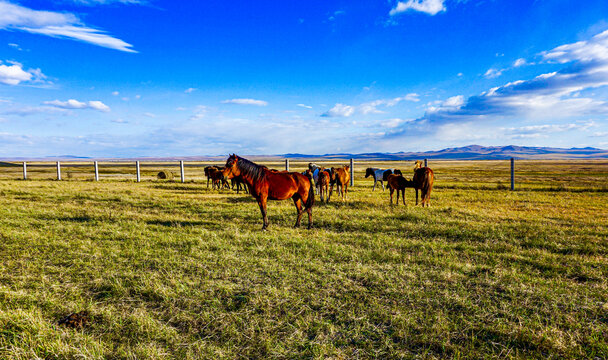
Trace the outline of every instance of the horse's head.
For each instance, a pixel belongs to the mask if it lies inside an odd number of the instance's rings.
[[[344,165],[343,168],[346,172],[348,172],[350,168],[350,166],[348,165]]]
[[[402,170],[396,169],[394,169],[394,174],[399,175],[403,175],[401,171]]]
[[[418,169],[423,167],[423,161],[419,160],[418,159],[415,163],[414,170]]]
[[[240,175],[241,173],[239,168],[237,164],[238,162],[238,158],[235,154],[231,154],[233,155],[230,155],[226,162],[226,164],[223,170],[222,169],[222,174],[225,178],[232,179],[232,178]]]
[[[365,178],[369,178],[367,177],[372,176],[374,175],[373,169],[371,168],[367,168],[366,171]]]

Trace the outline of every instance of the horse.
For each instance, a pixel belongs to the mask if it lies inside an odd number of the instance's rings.
[[[211,175],[210,175],[213,170],[217,170],[219,169],[215,166],[206,166],[204,169],[204,174],[207,178],[207,188],[209,188],[209,182],[211,179]]]
[[[216,189],[221,190],[221,188],[230,188],[222,173],[222,169],[217,168],[213,168],[209,170],[209,177],[212,181],[212,189],[218,188]]]
[[[375,191],[376,183],[380,181],[383,191],[385,190],[384,183],[387,179],[389,175],[394,174],[402,174],[400,170],[396,169],[385,169],[371,168],[367,168],[365,178],[372,176],[374,180],[374,185],[372,191]]]
[[[433,186],[434,178],[434,172],[430,168],[426,167],[419,167],[415,169],[413,178],[414,186],[416,193],[416,205],[418,205],[418,190],[421,190],[421,206],[430,206],[430,194]],[[416,164],[418,165],[418,161]]]
[[[231,188],[233,191],[236,185],[236,190],[237,194],[239,194],[241,189],[243,189],[247,194],[248,190],[246,184],[244,183],[240,177],[235,177],[229,180],[231,180]]]
[[[224,169],[222,173],[224,177],[230,178],[239,177],[247,184],[251,194],[256,200],[259,206],[263,220],[263,225],[262,230],[266,230],[269,224],[267,216],[267,200],[283,200],[292,198],[297,211],[297,216],[295,227],[299,227],[302,216],[304,212],[308,212],[308,229],[312,228],[312,208],[314,204],[314,187],[312,183],[312,179],[296,172],[275,172],[239,156],[232,154],[228,158]]]
[[[405,188],[411,187],[411,188],[415,187],[413,180],[409,180],[405,179],[402,175],[390,174],[387,179],[387,185],[390,191],[390,203],[392,206],[393,200],[393,194],[396,189],[397,193],[397,196],[395,204],[398,205],[399,194],[400,190],[402,194],[403,205],[405,205]]]
[[[318,194],[318,179],[321,168],[317,167],[313,164],[311,163],[306,171],[302,172],[303,175],[307,176],[311,176],[313,180],[313,184],[315,185],[315,190]],[[310,165],[311,165],[315,166],[311,168]]]
[[[329,169],[325,169],[323,167],[319,173],[318,180],[317,185],[318,183],[320,197],[321,201],[325,201],[329,201],[329,186],[332,181],[332,174],[331,174]],[[324,200],[324,193],[326,199]]]
[[[332,167],[331,171],[333,175],[333,181],[331,184],[329,196],[330,198],[333,191],[334,183],[336,186],[337,192],[340,192],[343,201],[346,200],[348,186],[350,179],[349,165],[345,165],[340,168],[336,168]]]

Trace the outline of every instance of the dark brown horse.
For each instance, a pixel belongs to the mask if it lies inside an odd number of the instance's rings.
[[[330,168],[333,175],[333,181],[331,185],[329,196],[330,198],[333,191],[334,184],[336,185],[336,189],[341,195],[343,201],[346,200],[349,181],[350,181],[350,171],[349,173],[350,165],[345,165],[340,168]]]
[[[263,219],[263,230],[267,229],[268,225],[267,210],[267,200],[283,200],[292,198],[297,210],[297,219],[294,227],[300,226],[301,217],[305,211],[308,213],[308,228],[312,228],[312,208],[314,204],[314,187],[310,179],[300,173],[292,172],[280,172],[272,171],[265,167],[256,164],[248,160],[233,154],[227,160],[223,175],[228,178],[240,177],[247,184],[251,194],[257,201],[260,208]]]
[[[430,196],[434,181],[434,173],[430,168],[426,167],[419,167],[415,169],[413,178],[414,186],[416,190],[416,205],[418,205],[418,190],[421,190],[421,206],[430,206]]]
[[[207,178],[207,188],[209,188],[209,182],[211,179],[211,172],[219,169],[215,166],[206,166],[204,169],[204,173]]]
[[[402,175],[390,174],[387,179],[387,184],[390,191],[390,203],[392,206],[393,200],[393,194],[396,189],[397,192],[396,205],[398,205],[399,194],[401,191],[402,195],[403,205],[405,205],[405,189],[409,187],[410,188],[414,188],[414,181],[405,179]]]

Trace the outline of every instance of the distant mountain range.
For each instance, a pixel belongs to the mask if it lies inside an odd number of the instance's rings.
[[[470,145],[465,147],[453,148],[448,148],[436,151],[418,152],[374,153],[362,153],[358,154],[344,153],[326,154],[320,155],[292,153],[280,155],[252,155],[248,157],[245,153],[241,156],[256,160],[278,160],[287,158],[296,160],[313,159],[350,159],[384,161],[393,160],[432,159],[455,160],[497,160],[514,158],[521,159],[608,159],[608,150],[590,147],[578,148],[531,147],[510,145],[506,146],[490,146]],[[227,155],[219,156],[200,156],[166,157],[115,158],[111,159],[95,158],[99,160],[131,160],[164,161],[184,160],[189,161],[220,161],[226,159]],[[55,161],[59,160],[70,161],[81,161],[92,160],[94,158],[68,155],[50,156],[42,158],[0,158],[5,161],[22,161],[27,160],[34,161]]]
[[[516,159],[608,159],[608,150],[590,147],[580,148],[573,148],[531,147],[510,145],[506,146],[490,146],[470,145],[465,147],[453,148],[448,148],[436,151],[418,152],[378,153],[345,154],[306,155],[302,154],[285,154],[284,157],[296,159],[315,158],[333,158],[340,159],[351,158],[363,160],[406,160],[426,158],[431,159],[458,160],[495,160],[515,158]]]

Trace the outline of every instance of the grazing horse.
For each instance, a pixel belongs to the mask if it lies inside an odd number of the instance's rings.
[[[433,186],[434,178],[434,173],[430,168],[426,167],[418,167],[414,172],[413,180],[416,191],[416,205],[418,205],[418,190],[421,189],[421,206],[430,206],[430,194]]]
[[[367,168],[365,178],[372,176],[374,180],[374,185],[372,191],[375,191],[376,184],[380,181],[383,191],[385,190],[384,183],[387,179],[389,175],[394,174],[402,174],[400,170],[396,169],[385,169],[371,168]]]
[[[267,200],[283,200],[292,198],[297,210],[297,219],[294,227],[300,226],[301,217],[305,211],[308,213],[308,228],[312,228],[312,208],[314,204],[314,187],[312,183],[312,179],[296,172],[280,172],[272,171],[265,167],[256,164],[246,159],[233,154],[227,160],[223,175],[228,178],[240,177],[247,184],[251,194],[257,201],[260,208],[263,219],[263,225],[262,230],[266,230],[268,226],[267,209]]]
[[[337,187],[337,191],[341,194],[343,201],[346,200],[349,181],[350,181],[350,171],[349,173],[350,165],[345,165],[340,168],[336,168],[332,167],[331,171],[333,175],[333,181],[331,184],[329,196],[328,201],[333,191],[334,183]]]
[[[320,197],[321,201],[330,201],[329,200],[329,187],[332,181],[332,175],[329,169],[325,169],[323,167],[319,173],[318,180],[317,185],[318,183]],[[324,194],[325,196],[325,200],[324,199]]]
[[[397,193],[397,196],[395,204],[398,205],[399,194],[400,190],[402,194],[403,205],[405,205],[405,188],[411,187],[412,189],[414,186],[414,181],[405,179],[402,175],[390,174],[387,179],[387,185],[390,191],[390,203],[392,206],[393,200],[393,194],[396,189]]]

